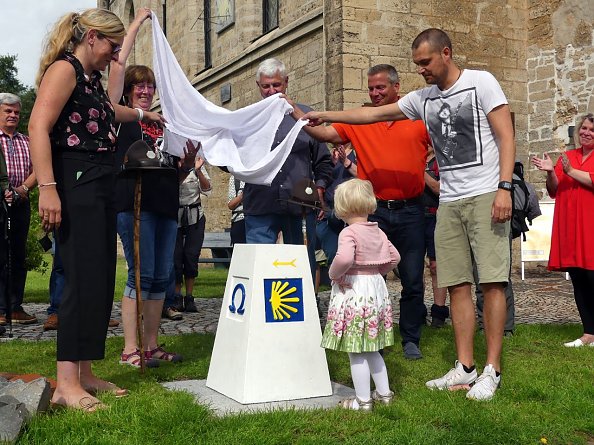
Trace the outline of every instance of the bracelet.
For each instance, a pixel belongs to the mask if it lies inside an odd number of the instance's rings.
[[[49,182],[47,183],[39,184],[38,187],[40,189],[44,187],[51,186],[55,186],[58,184],[55,182]]]
[[[25,184],[24,182],[21,186],[25,192],[25,193],[29,193],[29,189]]]
[[[143,121],[144,115],[144,111],[140,108],[135,108],[136,112],[137,110],[138,117],[138,121]]]
[[[349,169],[352,167],[353,163],[352,160],[349,165],[347,166],[349,167],[345,166],[344,168],[348,170]]]

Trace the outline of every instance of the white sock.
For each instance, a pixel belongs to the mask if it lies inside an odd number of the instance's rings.
[[[369,401],[371,397],[370,390],[370,373],[369,366],[365,358],[365,353],[349,353],[349,357],[351,366],[351,373],[356,396],[360,400],[364,402]],[[353,405],[355,409],[360,405],[355,401]]]
[[[387,395],[390,391],[387,370],[384,359],[379,352],[367,352],[369,353],[364,353],[370,370],[371,376],[374,382],[376,390],[380,395]]]

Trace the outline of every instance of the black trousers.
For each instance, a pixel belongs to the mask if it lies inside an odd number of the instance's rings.
[[[570,268],[568,271],[571,278],[574,289],[574,296],[576,304],[584,329],[584,333],[594,335],[594,271],[578,268]]]
[[[194,278],[198,276],[198,263],[205,235],[205,224],[206,220],[203,214],[196,224],[185,227],[178,228],[174,256],[175,280],[176,284],[182,284],[183,277]]]
[[[10,230],[7,234],[10,240],[10,243],[4,236],[3,232],[0,237],[0,313],[5,315],[8,301],[10,301],[12,312],[23,310],[22,306],[24,295],[24,291],[27,273],[26,264],[26,246],[29,229],[31,213],[30,204],[28,200],[21,200],[17,203],[12,205],[8,208],[8,215],[11,223]],[[8,267],[8,247],[9,243],[11,252],[10,277]],[[7,295],[7,285],[10,280],[10,299]]]
[[[116,258],[116,215],[113,199],[115,180],[113,154],[61,152],[54,156],[53,162],[55,179],[59,186],[58,191],[61,200],[62,223],[56,234],[65,276],[65,286],[58,314],[60,320],[57,338],[57,361],[99,360],[105,357],[105,343],[114,294]]]

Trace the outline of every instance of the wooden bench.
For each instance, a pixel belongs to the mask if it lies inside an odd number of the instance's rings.
[[[231,241],[229,232],[206,232],[205,235],[202,249],[210,249],[211,253],[211,257],[206,257],[200,256],[199,263],[218,263],[229,264],[231,260],[231,251],[232,253]]]

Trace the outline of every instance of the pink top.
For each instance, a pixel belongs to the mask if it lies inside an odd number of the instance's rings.
[[[341,283],[346,275],[369,274],[379,274],[384,275],[394,268],[400,261],[400,254],[389,241],[384,233],[375,222],[354,223],[343,229],[339,235],[337,253],[329,270],[329,277],[337,283]]]

